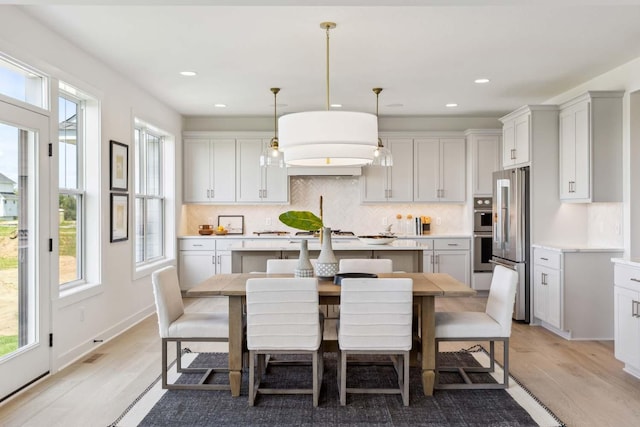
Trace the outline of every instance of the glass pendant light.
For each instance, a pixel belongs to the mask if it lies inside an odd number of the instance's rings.
[[[371,165],[376,166],[389,167],[393,165],[393,161],[392,154],[390,150],[383,146],[382,141],[379,137],[376,149],[374,151],[374,156]],[[384,89],[381,88],[374,88],[372,89],[376,96],[376,117],[378,117],[378,100],[380,92]]]
[[[278,132],[277,109],[277,95],[281,88],[272,88],[270,89],[274,96],[274,136],[271,140],[269,146],[263,150],[260,156],[260,167],[278,167],[282,168],[285,167],[284,158],[283,154],[279,149]]]

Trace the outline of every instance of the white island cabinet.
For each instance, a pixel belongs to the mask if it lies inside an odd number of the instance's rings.
[[[610,262],[611,258],[622,254],[622,250],[618,248],[561,247],[549,245],[534,245],[533,250],[533,311],[533,323],[538,324],[567,339],[586,340],[611,340],[614,335],[613,294],[612,284],[613,280],[613,267]]]
[[[640,379],[640,263],[627,261],[620,259],[614,259],[615,264],[614,289],[615,324],[615,357],[626,364],[623,370]]]
[[[423,249],[423,272],[444,273],[449,274],[456,279],[468,285],[471,285],[470,272],[470,239],[464,238],[449,238],[445,239],[433,239],[423,240],[423,245],[427,246],[431,249]]]
[[[179,238],[179,263],[178,267],[180,284],[181,290],[187,290],[197,285],[206,279],[216,274],[231,273],[231,252],[228,247],[232,245],[231,240],[219,239],[207,236],[201,236],[203,237]]]

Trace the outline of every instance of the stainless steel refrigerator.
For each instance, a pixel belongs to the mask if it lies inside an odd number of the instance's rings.
[[[513,318],[530,323],[530,289],[529,270],[530,266],[529,215],[529,167],[493,172],[493,204],[492,208],[493,224],[492,263],[512,268],[518,272],[519,280]]]

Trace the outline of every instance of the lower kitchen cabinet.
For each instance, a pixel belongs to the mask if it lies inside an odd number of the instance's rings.
[[[533,245],[533,317],[532,321],[567,339],[611,340],[614,335],[613,291],[612,293],[613,269],[610,258],[621,255],[621,251],[617,249],[562,249]]]
[[[615,357],[625,363],[624,370],[640,379],[640,265],[634,266],[616,262],[614,270],[614,310],[615,316],[614,320],[615,332]]]
[[[470,239],[433,239],[428,246],[433,249],[423,249],[423,272],[447,273],[459,281],[468,285],[471,285],[470,271],[471,273],[470,254]]]
[[[181,290],[187,290],[197,285],[208,278],[216,274],[231,273],[231,251],[225,248],[226,242],[216,242],[216,238],[183,238],[179,240],[179,260],[178,271]],[[220,245],[220,249],[216,249],[216,245]]]

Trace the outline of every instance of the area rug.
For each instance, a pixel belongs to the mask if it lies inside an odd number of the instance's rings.
[[[248,372],[244,372],[240,397],[234,398],[226,391],[163,390],[158,380],[149,386],[110,427],[155,426],[397,426],[565,426],[560,420],[517,381],[511,377],[508,390],[436,390],[431,398],[423,395],[419,368],[411,368],[410,380],[410,407],[403,406],[399,395],[348,394],[346,407],[339,404],[335,357],[325,355],[325,368],[319,406],[314,409],[310,395],[258,395],[255,407],[248,407]],[[348,372],[348,387],[396,387],[396,376],[391,366],[350,366]],[[311,387],[311,368],[306,366],[272,366],[263,380],[263,386],[288,387]],[[467,366],[488,365],[488,356],[483,351],[442,353],[446,363],[461,363]],[[223,367],[228,356],[223,353],[187,353],[182,356],[184,365],[199,366],[214,364]],[[189,382],[196,377],[189,375],[179,375],[173,370],[171,380],[176,379],[180,382]],[[460,382],[458,374],[445,374],[442,382]],[[502,379],[502,371],[498,365],[493,377]],[[493,380],[485,374],[479,374],[484,381]],[[227,381],[226,375],[220,375],[220,381]]]

